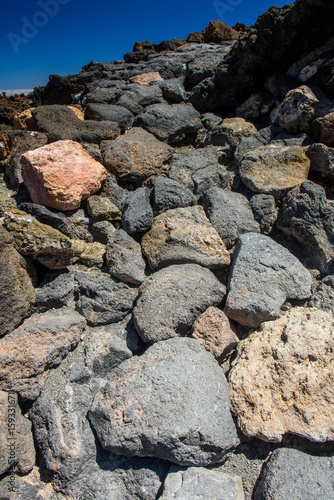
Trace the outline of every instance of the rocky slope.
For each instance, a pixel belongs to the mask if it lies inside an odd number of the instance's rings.
[[[113,499],[197,499],[331,500],[334,486],[334,318],[334,177],[333,4],[324,0],[297,0],[294,5],[269,9],[250,29],[239,24],[232,29],[216,20],[200,33],[158,43],[136,42],[133,51],[114,63],[90,63],[77,75],[51,76],[47,86],[38,88],[27,98],[1,99],[0,154],[1,175],[0,194],[0,304],[0,497],[11,499]]]

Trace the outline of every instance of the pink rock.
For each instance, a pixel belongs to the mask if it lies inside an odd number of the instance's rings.
[[[102,182],[107,177],[107,172],[104,167],[90,156],[79,143],[71,140],[61,140],[25,153],[21,156],[22,172],[22,177],[28,189],[33,202],[62,211],[71,210],[79,208],[82,200],[86,199],[100,189]]]
[[[199,316],[194,324],[192,336],[198,340],[206,349],[212,353],[220,364],[228,354],[235,348],[239,341],[239,340],[231,327],[228,317],[219,309],[215,307],[209,307],[203,314]]]

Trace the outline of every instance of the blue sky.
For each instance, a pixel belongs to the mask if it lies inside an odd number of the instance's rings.
[[[1,56],[0,77],[0,89],[30,88],[47,83],[49,74],[69,75],[79,72],[82,66],[93,60],[103,62],[122,58],[124,53],[131,51],[136,40],[142,41],[146,39],[153,43],[176,37],[185,38],[191,31],[202,31],[211,20],[220,19],[232,26],[238,21],[250,25],[255,22],[257,17],[268,9],[274,2],[265,0],[186,0],[163,2],[148,0],[122,0],[118,1],[94,0],[17,0],[13,2],[5,1],[2,6],[2,21],[0,31],[0,52]],[[283,6],[286,2],[277,0],[274,5]]]

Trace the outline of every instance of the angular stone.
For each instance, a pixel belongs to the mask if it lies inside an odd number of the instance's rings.
[[[221,239],[219,235],[207,218],[203,209],[200,205],[195,207],[179,208],[168,210],[162,214],[155,217],[152,229],[142,237],[142,249],[144,254],[148,259],[151,270],[161,269],[172,264],[179,264],[192,263],[201,265],[210,269],[218,269],[230,265],[230,255]]]
[[[204,42],[209,43],[214,43],[218,44],[222,41],[230,40],[234,40],[239,37],[239,33],[225,23],[218,20],[210,22],[206,28],[202,31]]]
[[[63,500],[64,498],[62,494],[57,494],[50,483],[46,483],[41,480],[41,471],[36,467],[28,474],[23,476],[15,475],[15,490],[10,492],[11,484],[11,476],[5,476],[0,483],[0,493],[1,497],[11,500],[23,500],[30,498],[48,500]]]
[[[310,455],[296,449],[281,448],[274,451],[265,466],[254,494],[254,500],[287,500],[292,498],[296,500],[312,500],[316,499],[331,500],[333,494],[334,472],[334,457],[326,456],[318,456]]]
[[[150,202],[150,196],[147,188],[139,188],[132,192],[129,193],[124,200],[123,205],[122,228],[129,234],[142,233],[150,230],[153,224],[153,211]]]
[[[45,312],[49,309],[59,308],[67,306],[74,300],[74,273],[66,269],[65,270],[47,273],[43,281],[36,290],[36,300],[35,309],[39,312]]]
[[[238,444],[238,437],[230,414],[227,390],[227,383],[218,365],[211,355],[195,339],[177,338],[153,345],[141,356],[132,358],[124,362],[109,376],[105,385],[97,395],[89,415],[90,420],[103,447],[118,454],[130,456],[152,456],[165,459],[181,465],[206,465],[220,461],[223,456]]]
[[[171,209],[190,206],[196,204],[197,200],[191,190],[177,182],[167,178],[159,176],[155,182],[153,192],[153,207],[155,212],[161,213]]]
[[[155,342],[177,336],[187,335],[196,319],[210,306],[216,306],[221,302],[226,292],[225,288],[210,271],[195,264],[186,264],[184,265],[172,265],[153,274],[139,289],[139,298],[133,312],[135,327],[144,342]]]
[[[135,115],[143,112],[146,107],[156,104],[164,102],[162,95],[162,91],[158,85],[140,85],[137,83],[128,85],[117,102],[117,105],[121,105],[129,110]]]
[[[334,147],[334,111],[324,116],[315,120],[312,124],[312,131],[317,141],[323,143],[327,146]]]
[[[81,264],[87,267],[96,267],[100,268],[103,266],[105,257],[106,251],[105,245],[97,242],[87,243],[81,240],[71,240],[72,247],[74,252],[73,262]]]
[[[310,167],[310,160],[306,155],[302,147],[294,146],[288,147],[284,147],[277,145],[268,145],[245,154],[241,162],[239,171],[241,179],[246,186],[253,191],[263,193],[270,194],[277,198],[281,198],[286,195],[289,190],[307,180]]]
[[[15,130],[34,130],[34,121],[32,115],[32,110],[35,108],[30,108],[23,111],[14,117],[13,124]]]
[[[312,298],[310,302],[310,306],[329,312],[331,312],[334,316],[334,275],[324,277]]]
[[[261,232],[266,235],[270,233],[277,219],[278,213],[278,209],[276,206],[275,199],[273,196],[264,194],[259,194],[251,197],[250,202],[251,207],[256,221],[260,224]]]
[[[334,258],[334,207],[326,198],[326,194],[323,187],[310,181],[306,181],[289,192],[282,204],[277,225],[283,232],[294,237],[302,243],[312,258],[313,264],[322,268]]]
[[[322,92],[317,92],[317,96],[308,86],[304,85],[288,92],[280,106],[273,111],[271,115],[271,119],[273,123],[290,132],[295,133],[301,131],[305,131],[310,129],[313,120],[330,112],[331,110],[330,102],[322,95],[318,95]]]
[[[275,321],[265,323],[260,330],[255,332],[247,339],[239,343],[238,354],[229,377],[231,405],[241,430],[245,435],[257,437],[266,441],[280,442],[285,433],[294,434],[316,442],[325,442],[334,438],[333,385],[334,320],[331,314],[315,309],[297,307]]]
[[[102,143],[101,148],[104,164],[118,179],[134,182],[138,185],[152,176],[166,174],[169,169],[169,162],[172,157],[173,149],[169,146],[157,140],[153,135],[138,127],[133,127],[127,134],[116,139],[115,141]]]
[[[103,184],[101,194],[102,197],[106,197],[120,209],[121,209],[123,202],[125,197],[128,192],[127,190],[122,188],[118,183],[115,176],[109,172],[106,179]]]
[[[279,316],[281,307],[287,299],[306,299],[310,297],[312,281],[310,272],[301,264],[299,260],[286,249],[268,237],[254,233],[250,233],[240,237],[233,256],[233,264],[229,284],[229,291],[224,311],[228,317],[242,324],[256,328],[264,321],[272,320]]]
[[[100,221],[92,224],[90,229],[91,233],[96,241],[105,245],[107,245],[109,237],[110,239],[116,231],[116,230],[115,226],[111,223],[107,221]]]
[[[148,73],[145,73],[134,76],[128,80],[132,83],[137,83],[140,85],[147,85],[151,83],[152,82],[159,81],[163,81],[163,78],[161,78],[160,73],[156,72],[152,72]]]
[[[134,115],[127,109],[125,107],[116,105],[99,103],[89,103],[85,109],[85,116],[88,120],[107,121],[111,121],[117,123],[122,133],[131,128],[134,120]]]
[[[248,232],[260,232],[260,225],[255,220],[249,202],[246,197],[239,193],[231,192],[227,192],[219,188],[215,187],[205,192],[203,199],[204,208],[213,226],[217,231],[227,248],[231,248],[235,243],[239,236]]]
[[[95,195],[92,196],[87,199],[87,210],[89,214],[94,220],[99,221],[104,220],[112,222],[112,221],[121,220],[122,214],[115,204],[111,202],[108,198]]]
[[[0,290],[0,304],[1,308],[0,319],[0,336],[5,335],[15,329],[28,312],[30,305],[35,302],[35,291],[26,269],[26,262],[13,247],[13,238],[4,228],[0,226],[0,267],[1,271]]]
[[[334,176],[334,148],[330,148],[322,144],[317,143],[310,146],[307,151],[307,155],[311,162],[311,170],[319,172],[322,174],[327,175]]]
[[[15,247],[20,254],[29,256],[37,260],[42,264],[50,269],[61,269],[66,267],[71,264],[74,255],[70,239],[55,229],[45,224],[42,224],[31,216],[22,211],[17,210],[7,211],[4,223],[6,229],[11,233],[14,238]]]
[[[190,135],[194,135],[202,126],[200,115],[191,104],[182,104],[155,104],[147,107],[143,113],[137,116],[134,125],[141,127],[153,134],[161,141],[166,142],[170,144],[180,142]]]
[[[180,103],[184,101],[186,95],[184,87],[179,79],[170,79],[162,82],[160,85],[164,99],[171,104],[176,104]]]
[[[112,237],[109,239],[106,250],[106,261],[108,268],[110,274],[122,281],[134,284],[141,284],[144,280],[146,276],[145,275],[146,264],[142,254],[140,243],[137,242],[123,230],[121,229],[114,233]]]
[[[24,154],[21,159],[22,167],[22,176],[32,199],[36,203],[60,210],[72,210],[80,207],[81,201],[87,198],[98,190],[108,173],[103,166],[92,158],[79,143],[67,140],[47,145]]]
[[[31,429],[31,422],[22,415],[20,407],[18,406],[17,395],[15,392],[6,392],[0,391],[0,475],[4,474],[7,470],[13,467],[21,473],[25,474],[32,470],[35,463],[35,451],[33,437]]]
[[[186,500],[205,499],[226,500],[230,499],[237,500],[245,500],[241,478],[237,476],[203,468],[192,467],[185,470],[181,470],[173,465],[165,480],[161,500],[171,500],[178,499]]]
[[[41,389],[41,376],[45,370],[57,366],[78,343],[86,325],[85,319],[77,313],[62,309],[40,314],[36,314],[25,320],[21,326],[0,340],[0,389],[8,391],[17,391],[23,399],[36,399]]]
[[[119,281],[111,277],[107,274],[102,274],[91,281],[84,281],[79,286],[79,298],[77,306],[82,315],[86,318],[88,323],[93,326],[103,325],[120,321],[127,315],[132,308],[138,293],[137,289]]]
[[[215,307],[209,307],[205,312],[198,317],[193,326],[193,331],[192,336],[200,342],[215,358],[220,363],[224,360],[229,353],[234,350],[238,343],[239,339],[232,327],[228,318],[223,311]]]
[[[120,130],[118,124],[114,122],[106,121],[80,120],[74,111],[65,106],[56,105],[48,106],[40,106],[32,110],[32,114],[36,129],[41,132],[45,133],[48,137],[50,142],[65,140],[70,140],[74,141],[100,144],[102,140],[113,140],[120,134]]]

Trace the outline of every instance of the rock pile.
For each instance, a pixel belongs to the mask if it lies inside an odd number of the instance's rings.
[[[334,480],[334,204],[334,123],[332,3],[326,0],[299,0],[291,6],[269,9],[250,29],[239,24],[232,28],[216,20],[201,32],[156,44],[136,42],[133,51],[114,63],[90,63],[77,75],[66,77],[53,75],[45,88],[36,88],[21,110],[17,100],[16,116],[0,114],[0,260],[1,268],[0,293],[0,497],[12,500],[27,498],[60,499],[227,499],[248,500],[333,499]]]

